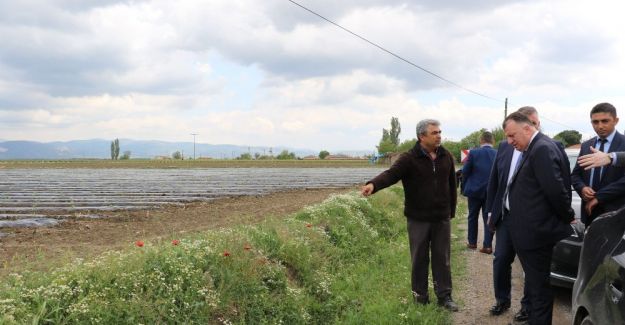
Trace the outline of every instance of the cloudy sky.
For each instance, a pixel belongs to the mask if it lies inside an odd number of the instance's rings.
[[[398,117],[402,127],[401,140],[413,138],[415,124],[422,118],[440,119],[445,138],[458,140],[476,129],[498,127],[504,115],[504,99],[508,97],[510,110],[526,105],[538,107],[545,133],[552,135],[566,129],[575,129],[590,137],[592,133],[587,112],[598,102],[608,101],[625,113],[625,5],[617,1],[506,1],[494,0],[454,1],[342,0],[295,0],[302,5],[410,61],[457,84],[485,96],[476,95],[427,74],[285,0],[125,1],[86,1],[80,0],[18,1],[0,0],[0,139],[44,141],[119,138],[192,141],[191,133],[197,133],[196,141],[201,143],[261,146],[285,146],[318,150],[375,149],[384,128],[389,128],[391,116]]]

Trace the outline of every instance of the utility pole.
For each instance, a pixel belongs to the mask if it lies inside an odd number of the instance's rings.
[[[196,159],[196,155],[195,140],[196,135],[199,135],[196,133],[191,133],[191,134],[193,137],[193,157],[194,161]]]
[[[504,119],[506,118],[508,114],[507,115],[508,103],[508,98],[505,98],[505,106],[504,115]]]

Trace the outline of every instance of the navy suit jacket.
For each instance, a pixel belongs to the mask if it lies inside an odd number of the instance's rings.
[[[464,196],[481,199],[486,199],[487,184],[496,154],[496,150],[493,149],[492,146],[488,145],[473,149],[470,150],[462,170],[462,174],[464,185],[463,192]]]
[[[509,170],[514,150],[515,149],[504,140],[500,142],[495,158],[495,161],[489,179],[487,189],[487,198],[484,210],[489,214],[488,223],[490,231],[495,231],[497,224],[501,220],[503,197],[507,184]]]
[[[510,234],[515,248],[527,250],[553,245],[558,241],[569,236],[572,231],[570,223],[574,218],[574,213],[571,207],[571,192],[570,169],[568,159],[564,159],[561,149],[552,139],[539,132],[524,153],[517,172],[513,175],[509,185],[510,225]]]
[[[595,195],[599,202],[593,211],[592,216],[588,216],[585,210],[585,203],[582,199],[581,210],[581,219],[586,225],[590,222],[597,216],[602,213],[615,210],[625,205],[625,166],[620,167],[608,165],[603,167],[603,174],[599,186],[599,190],[597,190]],[[590,185],[590,176],[593,169],[585,170],[576,163],[571,175],[573,187],[577,193],[581,195],[582,188]],[[616,131],[608,152],[614,152],[625,151],[625,136]],[[594,146],[597,140],[597,136],[583,143],[580,149],[579,156],[591,153],[590,146]]]

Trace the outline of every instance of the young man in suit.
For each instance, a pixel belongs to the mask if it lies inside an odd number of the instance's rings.
[[[487,212],[485,208],[486,198],[486,190],[489,177],[492,168],[496,153],[493,147],[494,138],[491,132],[485,130],[480,137],[480,147],[470,150],[465,163],[462,169],[462,176],[464,183],[463,194],[468,198],[468,220],[467,247],[471,249],[477,249],[478,222],[481,209],[482,211],[482,216],[484,228],[484,232],[482,247],[479,251],[486,254],[492,254],[492,233],[487,228]]]
[[[616,210],[625,204],[625,168],[611,165],[584,170],[578,162],[575,166],[571,175],[573,187],[582,199],[581,219],[588,228],[597,216],[603,213]],[[590,113],[591,123],[597,136],[583,143],[580,149],[579,157],[592,153],[590,147],[598,148],[599,151],[610,153],[620,151],[625,151],[625,136],[616,131],[616,125],[619,120],[614,106],[608,103],[601,103],[593,107]]]
[[[538,131],[527,116],[515,111],[504,120],[503,127],[508,143],[521,153],[504,193],[501,221],[507,225],[512,243],[522,265],[525,275],[526,287],[530,305],[529,324],[552,324],[553,296],[549,276],[553,248],[558,241],[570,235],[571,229],[569,225],[574,219],[574,213],[571,207],[571,198],[568,160],[564,160],[561,150],[553,140]]]

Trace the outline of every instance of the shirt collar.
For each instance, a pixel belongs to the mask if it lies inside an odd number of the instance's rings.
[[[615,129],[610,135],[606,137],[607,143],[612,143],[613,138],[614,139],[617,129],[616,131],[616,127]],[[597,136],[596,143],[599,139],[599,137]]]

